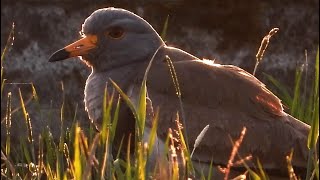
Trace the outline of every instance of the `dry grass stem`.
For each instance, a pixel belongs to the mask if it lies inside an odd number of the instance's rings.
[[[97,159],[95,157],[95,153],[98,143],[99,143],[100,135],[98,132],[95,136],[90,149],[89,154],[87,161],[86,166],[84,170],[83,177],[87,177],[86,178],[90,179],[91,169],[92,165],[96,162],[93,160]]]
[[[238,176],[232,179],[233,180],[246,180],[248,171],[245,172],[245,173]]]
[[[105,171],[106,173],[106,169],[108,165],[110,166],[110,165],[109,161],[113,160],[112,159],[112,155],[110,151],[109,153],[109,134],[108,132],[106,139],[105,145],[105,149],[102,167],[101,170],[100,179],[105,179],[103,178],[104,176]],[[109,173],[108,176],[109,177],[110,177]],[[112,167],[110,167],[108,167],[110,168]]]
[[[243,164],[245,161],[248,161],[252,159],[252,155],[249,155],[237,161],[232,163],[232,166]]]
[[[12,26],[12,27],[9,34],[5,47],[1,55],[1,68],[3,67],[2,64],[4,59],[4,55],[5,55],[7,50],[8,50],[9,45],[13,46],[14,38],[15,37],[14,34],[15,24],[13,21]]]
[[[64,144],[64,148],[63,150],[65,158],[66,156],[67,166],[68,166],[70,171],[71,171],[71,174],[74,174],[75,173],[73,164],[70,156],[70,152],[67,144],[65,142]],[[42,158],[43,160],[43,157]]]
[[[228,162],[227,167],[225,168],[219,168],[221,172],[225,173],[224,180],[227,180],[229,177],[230,170],[233,165],[234,165],[233,160],[234,162],[234,158],[237,153],[240,146],[243,140],[244,136],[246,132],[246,127],[243,127],[243,128],[240,135],[239,139],[235,142],[229,159]]]
[[[265,52],[266,48],[267,48],[271,37],[278,32],[279,28],[274,28],[265,36],[264,37],[261,42],[261,44],[258,51],[256,55],[256,63],[254,68],[253,75],[255,75],[256,71],[257,68],[259,63],[261,62]]]
[[[169,148],[169,152],[170,164],[169,162],[170,175],[171,179],[179,179],[179,172],[178,161],[178,157],[174,143],[176,141],[174,137],[173,136],[172,130],[173,129],[169,128],[169,137],[170,143]]]
[[[16,175],[15,170],[13,163],[9,160],[3,152],[1,149],[1,160],[5,161],[9,168],[13,177]]]
[[[83,152],[86,158],[86,159],[90,159],[90,153],[87,141],[87,138],[82,130],[79,132],[80,136],[80,146],[81,152]],[[93,156],[90,162],[91,162],[95,165],[93,166],[99,166],[99,161]],[[96,140],[93,141],[93,142],[94,143]],[[96,137],[98,135],[97,133]]]
[[[293,149],[290,154],[287,156],[286,157],[288,172],[290,180],[299,180],[295,174],[294,171],[293,167],[291,162],[292,162],[293,153]]]
[[[5,121],[6,129],[6,154],[9,155],[10,153],[10,147],[11,131],[11,120],[12,116],[10,115],[12,115],[11,110],[12,106],[10,105],[12,104],[11,97],[12,95],[10,91],[8,94],[8,97],[6,111]]]

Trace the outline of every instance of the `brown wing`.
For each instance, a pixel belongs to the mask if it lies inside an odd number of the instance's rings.
[[[197,136],[208,123],[210,127],[204,138],[195,152],[194,159],[207,163],[213,158],[214,164],[219,164],[226,165],[228,161],[232,148],[229,136],[234,140],[238,138],[243,127],[247,127],[247,132],[239,150],[240,154],[244,156],[251,154],[255,157],[259,157],[263,164],[264,168],[276,169],[281,167],[286,169],[285,156],[290,152],[291,148],[299,148],[299,151],[306,152],[303,142],[306,144],[307,131],[309,127],[284,113],[279,99],[264,87],[266,86],[250,74],[236,66],[215,64],[207,60],[195,60],[191,61],[184,61],[174,62],[174,65],[178,79],[182,95],[182,99],[186,118],[186,125],[189,142],[191,149]],[[149,96],[151,99],[154,107],[160,107],[160,119],[158,133],[162,137],[166,136],[167,131],[169,127],[174,127],[175,113],[180,110],[179,102],[176,93],[172,80],[169,69],[166,63],[153,64],[149,74],[147,84]],[[303,166],[306,162],[305,156],[299,155],[296,166]]]

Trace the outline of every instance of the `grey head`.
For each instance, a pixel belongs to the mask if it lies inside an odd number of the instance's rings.
[[[76,56],[81,56],[84,61],[96,71],[102,71],[129,64],[144,61],[148,61],[160,46],[164,45],[164,42],[158,34],[149,23],[142,18],[129,11],[123,9],[110,7],[112,8],[105,8],[97,10],[94,12],[87,18],[82,26],[82,31],[83,38],[55,52],[49,59],[50,62],[58,61],[70,58]]]

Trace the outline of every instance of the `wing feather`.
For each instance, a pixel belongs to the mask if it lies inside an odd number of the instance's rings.
[[[248,129],[242,145],[239,150],[240,154],[244,156],[251,154],[259,158],[263,163],[265,168],[277,168],[281,166],[286,169],[285,159],[285,155],[290,152],[291,148],[296,146],[296,142],[301,141],[306,141],[305,135],[298,133],[295,126],[304,126],[304,129],[309,127],[299,122],[294,126],[287,114],[283,110],[280,99],[270,92],[263,83],[247,72],[236,66],[215,64],[207,60],[194,60],[190,61],[183,61],[173,62],[178,79],[182,95],[182,99],[185,112],[187,133],[188,133],[189,144],[193,144],[194,141],[203,128],[209,123],[210,127],[199,147],[195,152],[194,158],[202,162],[210,163],[212,157],[215,164],[219,164],[226,165],[232,149],[232,145],[229,136],[234,140],[239,137],[241,131],[244,126]],[[179,103],[168,67],[165,63],[158,63],[153,65],[149,74],[147,83],[149,96],[154,106],[160,107],[160,117],[158,135],[165,137],[169,127],[174,127],[175,113],[180,110]],[[270,160],[270,154],[275,158]],[[280,143],[287,142],[287,144]]]

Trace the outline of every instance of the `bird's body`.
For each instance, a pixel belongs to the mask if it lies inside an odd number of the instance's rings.
[[[181,113],[179,101],[169,68],[166,59],[166,55],[172,60],[181,92],[185,118],[185,126],[190,146],[194,142],[201,131],[206,125],[211,125],[193,156],[193,161],[205,165],[209,165],[212,159],[215,165],[225,166],[228,162],[233,145],[230,141],[229,135],[233,139],[238,138],[243,127],[247,127],[247,133],[239,149],[239,153],[244,156],[251,154],[254,158],[254,163],[258,157],[265,169],[286,174],[287,170],[286,156],[294,149],[293,166],[304,171],[307,163],[307,138],[310,127],[287,114],[283,110],[281,101],[265,87],[266,86],[249,73],[235,66],[217,64],[209,60],[202,60],[182,50],[166,46],[159,36],[149,24],[141,18],[128,11],[114,8],[105,8],[95,12],[86,20],[83,26],[83,31],[86,37],[90,37],[90,48],[85,49],[79,53],[72,45],[55,53],[50,60],[54,61],[67,58],[65,50],[74,50],[76,55],[82,56],[92,68],[92,72],[87,80],[85,90],[85,105],[91,120],[99,124],[102,118],[102,105],[104,90],[110,78],[133,99],[137,99],[146,68],[155,53],[155,56],[147,80],[148,96],[152,102],[153,107],[160,107],[160,112],[157,132],[160,139],[165,140],[169,128],[175,127],[176,112]],[[120,141],[123,135],[133,134],[135,120],[128,107],[124,105],[121,109],[115,138]],[[147,119],[146,126],[151,127],[151,119]],[[117,28],[122,28],[120,30],[112,31]],[[237,167],[244,168],[242,164]],[[113,88],[110,84],[107,88]]]

